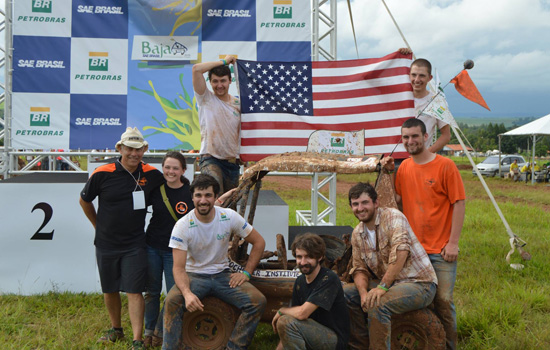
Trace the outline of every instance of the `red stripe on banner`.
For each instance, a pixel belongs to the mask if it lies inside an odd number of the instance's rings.
[[[394,52],[381,58],[358,59],[354,60],[336,61],[312,61],[312,68],[344,68],[365,66],[367,65],[374,64],[393,59],[412,59],[412,54],[403,55],[398,52]]]
[[[403,83],[405,84],[400,84],[385,86],[361,89],[349,90],[345,91],[325,92],[314,92],[313,97],[314,101],[327,100],[331,100],[362,97],[375,96],[405,92],[412,91],[412,87],[410,83]]]
[[[241,146],[299,146],[303,147],[308,145],[308,138],[281,138],[259,137],[254,138],[241,138]]]
[[[390,110],[398,110],[410,108],[414,108],[414,100],[404,100],[406,101],[401,101],[378,104],[365,105],[359,106],[347,107],[325,108],[314,108],[314,116],[329,116],[346,115],[367,113],[371,113],[382,112]]]
[[[398,118],[385,120],[365,121],[352,123],[346,122],[331,124],[298,122],[278,122],[274,121],[258,122],[241,122],[241,130],[263,130],[261,129],[270,130],[327,130],[350,131],[354,131],[364,129],[368,130],[375,129],[395,127],[400,127],[404,121],[411,117],[407,117],[403,118]]]
[[[394,68],[391,68],[376,70],[349,75],[343,76],[334,76],[316,77],[312,77],[312,85],[321,85],[338,84],[354,82],[373,79],[381,78],[385,78],[403,75],[407,75],[409,72],[409,67],[398,67]]]
[[[398,145],[401,141],[401,137],[398,135],[391,135],[393,136],[377,137],[366,137],[365,140],[365,147],[370,146],[375,146],[389,144],[393,144]]]

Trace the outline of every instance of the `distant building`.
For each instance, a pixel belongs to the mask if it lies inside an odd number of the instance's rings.
[[[459,144],[447,144],[439,153],[443,155],[452,156],[460,156],[464,155],[463,147]],[[465,146],[470,153],[474,150],[470,147]]]

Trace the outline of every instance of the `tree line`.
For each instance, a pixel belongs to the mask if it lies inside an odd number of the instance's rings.
[[[504,123],[496,124],[491,123],[478,125],[470,125],[458,121],[458,125],[476,152],[485,152],[489,150],[498,150],[498,135],[499,135],[537,119],[533,117],[524,117],[516,120],[511,127],[507,128]],[[532,136],[501,136],[501,152],[507,154],[514,154],[518,153],[531,156],[533,147],[532,142]],[[538,135],[535,150],[536,156],[547,156],[547,153],[550,149],[550,136]],[[451,139],[450,144],[458,144],[459,142],[453,132]]]

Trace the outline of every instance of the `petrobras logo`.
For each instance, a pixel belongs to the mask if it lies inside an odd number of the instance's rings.
[[[306,28],[306,22],[292,21],[293,15],[293,5],[292,0],[273,0],[273,21],[265,22],[260,22],[260,28]]]
[[[134,36],[132,48],[132,60],[149,61],[171,61],[194,60],[198,59],[198,36]]]
[[[103,51],[91,51],[88,53],[87,64],[88,72],[84,73],[75,74],[74,80],[101,81],[118,81],[122,80],[122,75],[116,74],[101,74],[109,72],[109,52]]]
[[[53,8],[55,0],[18,0],[21,1],[31,1],[31,7],[32,15],[21,15],[17,16],[16,21],[19,22],[29,22],[52,23],[66,23],[66,17],[56,17],[49,15],[54,13]],[[59,8],[58,8],[56,12],[59,12]]]
[[[108,52],[89,52],[89,71],[108,71],[108,61],[109,63],[108,56]]]
[[[273,15],[274,19],[291,19],[292,17],[292,0],[273,0]]]
[[[220,221],[225,221],[230,220],[226,213],[225,212],[221,212],[220,219]]]
[[[35,13],[52,13],[52,0],[31,0],[32,2],[32,12]]]
[[[332,134],[331,135],[330,142],[332,147],[341,147],[339,148],[345,147],[345,134],[341,133],[334,133]]]
[[[56,126],[51,123],[51,108],[42,106],[31,106],[30,111],[29,118],[30,120],[28,129],[15,129],[15,136],[21,136],[38,137],[36,136],[47,137],[49,136],[54,137],[60,137],[64,135],[64,130],[56,130],[49,128]]]
[[[50,126],[50,107],[30,107],[30,126],[43,127],[45,126],[48,127]]]

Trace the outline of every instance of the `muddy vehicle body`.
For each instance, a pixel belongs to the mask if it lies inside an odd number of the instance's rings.
[[[252,187],[252,199],[247,220],[252,226],[262,178],[270,171],[311,172],[361,173],[378,171],[379,157],[366,157],[362,158],[302,152],[293,152],[267,157],[246,170],[241,179],[241,184],[231,197],[222,206],[235,208],[238,202],[247,203]],[[278,309],[289,305],[295,280],[300,273],[296,268],[296,261],[287,258],[287,248],[283,235],[277,234],[277,251],[266,251],[255,271],[250,282],[266,296],[267,304],[261,321],[270,323]],[[202,312],[184,313],[183,340],[185,346],[195,349],[223,349],[227,343],[240,311],[216,298],[208,297],[203,300],[206,309]],[[445,334],[442,324],[434,312],[428,307],[392,317],[392,349],[445,349]],[[345,234],[342,240],[330,235],[321,235],[327,247],[327,251],[324,261],[324,266],[335,271],[343,283],[353,283],[350,274],[352,249],[350,236]],[[397,207],[394,197],[390,176],[386,171],[380,171],[375,185],[380,206]],[[237,237],[233,237],[228,252],[231,270],[235,272],[241,271],[247,260],[247,243]],[[241,205],[239,212],[244,217],[246,205]],[[313,226],[311,232],[316,233]]]

